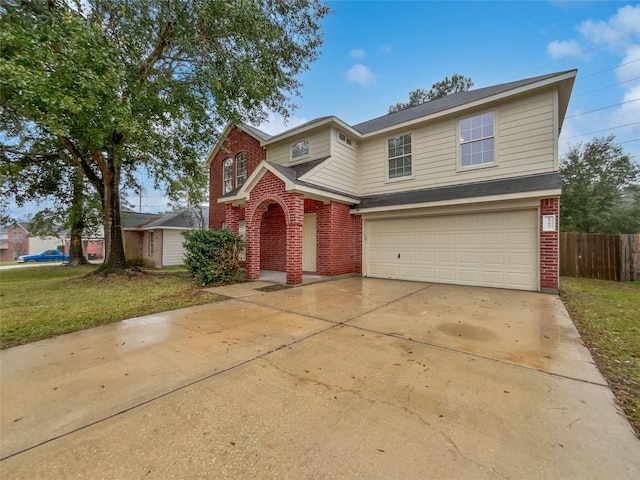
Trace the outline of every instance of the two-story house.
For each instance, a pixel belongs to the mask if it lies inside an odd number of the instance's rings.
[[[224,227],[246,235],[246,276],[257,280],[261,270],[285,271],[287,284],[301,284],[303,270],[322,275],[355,273],[373,277],[553,292],[558,291],[558,221],[561,181],[558,166],[558,139],[577,72],[570,70],[451,95],[352,126],[333,116],[320,118],[272,137],[248,125],[228,126],[205,162],[210,170],[210,228]]]

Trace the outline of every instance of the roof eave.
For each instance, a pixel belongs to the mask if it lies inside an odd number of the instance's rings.
[[[370,132],[361,135],[362,138],[368,138],[398,130],[408,129],[417,124],[437,119],[446,116],[459,113],[465,110],[469,110],[473,109],[514,96],[540,89],[545,88],[556,83],[560,85],[561,97],[560,106],[565,105],[560,110],[561,115],[559,125],[563,125],[562,124],[569,100],[570,95],[577,71],[578,70],[574,69],[554,76],[491,95],[474,101],[446,109]]]

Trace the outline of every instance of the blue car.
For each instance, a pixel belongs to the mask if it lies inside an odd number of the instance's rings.
[[[61,254],[58,250],[54,249],[48,249],[42,251],[37,254],[31,255],[23,255],[18,257],[16,261],[18,263],[25,263],[30,261],[41,262],[46,262],[53,261],[64,262],[69,260],[69,254]]]

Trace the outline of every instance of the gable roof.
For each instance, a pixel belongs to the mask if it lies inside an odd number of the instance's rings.
[[[353,126],[354,129],[363,135],[382,130],[414,120],[456,108],[500,94],[563,76],[568,76],[575,77],[576,70],[568,70],[562,72],[554,73],[525,79],[493,86],[451,94],[444,97],[426,102],[419,105],[402,110],[369,120]],[[563,112],[560,121],[561,125],[564,116]]]
[[[195,207],[183,211],[170,213],[162,216],[161,217],[146,224],[142,228],[143,230],[160,229],[183,229],[208,228],[209,209],[203,206],[201,212],[202,218]],[[203,220],[204,225],[201,224]]]
[[[204,163],[204,167],[209,167],[217,153],[221,150],[231,131],[234,128],[239,130],[245,132],[260,142],[261,144],[271,139],[273,137],[255,127],[242,123],[238,124],[228,124],[225,128],[212,149],[209,153]]]
[[[121,210],[121,227],[124,229],[135,229],[140,228],[146,224],[155,220],[162,216],[159,214],[144,213],[140,212],[140,213],[125,209]]]

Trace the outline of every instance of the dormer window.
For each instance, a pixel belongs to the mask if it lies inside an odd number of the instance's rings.
[[[306,140],[296,142],[296,143],[292,145],[291,150],[291,159],[294,160],[308,156],[309,156],[309,142]]]

